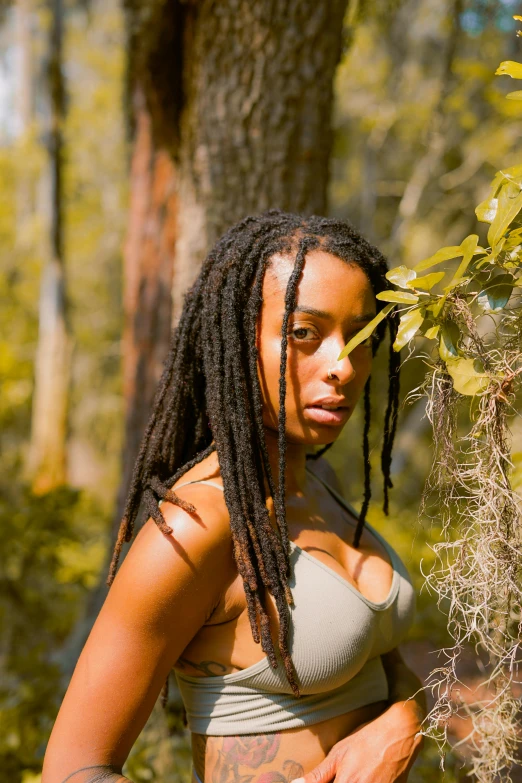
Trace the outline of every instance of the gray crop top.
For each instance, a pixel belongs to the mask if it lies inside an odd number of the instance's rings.
[[[394,571],[388,598],[379,603],[372,602],[336,572],[292,542],[290,555],[291,573],[289,584],[294,600],[289,637],[289,648],[301,688],[301,696],[297,699],[290,689],[278,651],[278,669],[272,669],[266,657],[241,671],[219,676],[194,677],[174,671],[185,707],[189,729],[194,733],[221,736],[265,733],[306,726],[388,698],[388,683],[380,656],[396,647],[408,633],[415,615],[415,594],[406,568],[396,552],[372,526],[366,523],[366,527],[388,551]],[[357,517],[357,512],[331,487],[319,479],[342,506]],[[200,481],[214,486],[222,490],[218,484],[210,481]]]

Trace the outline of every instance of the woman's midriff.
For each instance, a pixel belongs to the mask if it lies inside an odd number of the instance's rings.
[[[258,735],[238,735],[222,737],[192,734],[192,751],[194,768],[202,783],[287,783],[309,772],[323,760],[334,745],[365,723],[374,719],[386,709],[388,703],[380,701],[321,722],[300,728]]]

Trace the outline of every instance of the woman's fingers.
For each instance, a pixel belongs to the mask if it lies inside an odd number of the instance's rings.
[[[312,770],[304,776],[300,778],[295,779],[290,783],[328,783],[334,780],[337,766],[336,754],[330,754],[319,764]]]

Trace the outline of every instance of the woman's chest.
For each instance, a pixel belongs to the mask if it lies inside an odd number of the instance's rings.
[[[361,550],[354,550],[331,531],[301,525],[296,540],[291,544],[289,585],[294,599],[291,615],[289,644],[292,657],[304,683],[314,691],[337,685],[355,674],[371,653],[376,635],[391,640],[395,629],[393,599],[398,590],[399,575],[394,572],[387,553],[383,555],[371,541],[362,543]],[[237,574],[207,623],[200,630],[185,652],[183,658],[196,664],[185,672],[197,676],[227,674],[247,669],[263,659],[263,652],[253,640],[242,581]],[[265,598],[275,649],[279,630],[279,617],[272,597],[266,591]],[[274,683],[275,688],[286,687],[287,682]],[[347,554],[347,563],[339,562]]]
[[[352,544],[355,532],[357,520],[332,497],[324,494],[317,498],[312,497],[307,503],[291,503],[287,509],[287,523],[290,540],[309,556],[331,569],[368,600],[377,603],[384,601],[390,593],[393,579],[393,566],[390,553],[381,541],[365,526],[357,549]]]

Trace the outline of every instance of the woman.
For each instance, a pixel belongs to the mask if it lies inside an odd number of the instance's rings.
[[[214,247],[186,298],[136,464],[108,580],[112,587],[81,655],[52,732],[45,759],[42,783],[89,783],[122,780],[121,769],[173,667],[178,680],[192,736],[194,782],[281,783],[304,777],[307,783],[405,781],[419,747],[424,696],[409,699],[421,686],[396,649],[413,622],[414,596],[408,574],[395,552],[364,520],[370,497],[368,434],[370,419],[369,393],[372,358],[388,327],[394,339],[395,319],[382,321],[376,333],[339,360],[344,345],[375,316],[381,302],[374,295],[388,286],[386,259],[347,223],[318,217],[305,218],[273,210],[244,220],[229,230]],[[362,393],[365,407],[364,439],[365,495],[359,516],[345,501],[321,453],[336,441]],[[391,452],[397,412],[398,356],[390,348],[389,399],[384,421],[383,465],[386,513]],[[140,501],[149,515],[115,577],[122,543],[131,539]]]

